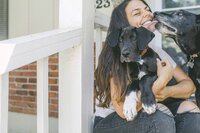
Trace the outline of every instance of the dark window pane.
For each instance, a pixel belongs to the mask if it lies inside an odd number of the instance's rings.
[[[200,0],[163,0],[163,6],[162,4],[163,9],[168,8],[185,7],[188,6],[193,6],[200,5]]]

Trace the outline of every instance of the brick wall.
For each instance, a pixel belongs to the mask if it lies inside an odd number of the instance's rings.
[[[24,113],[31,114],[36,114],[37,110],[37,106],[36,102],[37,98],[37,89],[36,91],[37,82],[36,75],[37,77],[36,66],[36,62],[35,62],[25,66],[24,66],[11,72],[10,71],[9,78],[9,111],[14,112]],[[49,61],[49,116],[54,117],[58,117],[58,53],[54,55],[50,56]]]

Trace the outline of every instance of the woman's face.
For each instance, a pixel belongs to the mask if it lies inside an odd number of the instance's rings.
[[[139,0],[131,0],[126,7],[125,10],[127,17],[128,21],[131,26],[138,27],[142,26],[153,32],[154,30],[155,32],[155,25],[157,22],[158,21],[153,21],[153,15],[150,10],[150,8],[141,1]]]

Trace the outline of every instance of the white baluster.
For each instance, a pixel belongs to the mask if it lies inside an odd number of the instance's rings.
[[[6,73],[0,76],[0,133],[7,133],[8,131],[8,100],[9,92],[8,94],[9,90],[9,77],[8,75],[10,74]]]
[[[48,57],[37,61],[37,133],[48,133],[49,131],[49,115],[48,99]]]

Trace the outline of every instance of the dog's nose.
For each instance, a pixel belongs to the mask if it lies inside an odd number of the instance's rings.
[[[126,51],[122,53],[123,56],[127,58],[130,54],[130,52],[128,51]]]
[[[155,16],[159,14],[159,12],[154,12],[153,15]]]

